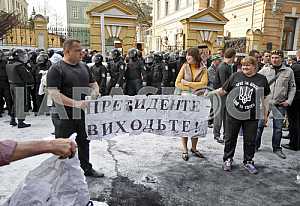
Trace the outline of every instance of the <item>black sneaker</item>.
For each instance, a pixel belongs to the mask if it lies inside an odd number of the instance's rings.
[[[245,165],[244,163],[244,168],[251,174],[257,174],[258,172],[258,171],[254,165],[254,163],[252,161],[248,161]]]
[[[232,164],[233,160],[232,159],[228,159],[224,162],[223,166],[223,170],[226,171],[230,172],[232,169]]]
[[[31,124],[27,124],[23,122],[19,122],[18,124],[18,128],[24,128],[31,127]]]
[[[286,159],[286,155],[281,151],[283,150],[278,150],[273,152],[279,157],[283,159]]]
[[[104,177],[104,174],[96,171],[97,170],[91,169],[89,171],[88,169],[85,173],[84,171],[84,175],[89,177],[100,178]]]
[[[213,128],[213,124],[209,124],[208,127],[209,128]]]

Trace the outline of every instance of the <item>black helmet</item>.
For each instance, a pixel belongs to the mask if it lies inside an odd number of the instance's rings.
[[[99,53],[94,56],[94,60],[95,64],[98,64],[103,62],[103,56]]]
[[[34,63],[36,63],[37,55],[38,54],[34,51],[30,51],[28,54],[28,56],[29,60],[33,62]]]
[[[54,54],[55,53],[53,49],[49,49],[48,51],[48,55],[50,59]]]
[[[12,56],[14,60],[24,63],[27,63],[28,61],[28,56],[26,52],[24,51],[26,50],[21,49],[17,49],[13,51]]]
[[[129,50],[128,53],[128,57],[132,59],[136,59],[138,56],[138,50],[134,48],[133,48]]]
[[[151,55],[147,56],[145,58],[145,64],[152,64],[154,60],[153,56]]]
[[[121,55],[120,51],[119,50],[115,48],[115,50],[114,48],[111,52],[111,55],[114,60],[117,59],[119,59]]]
[[[169,53],[164,53],[163,56],[163,60],[168,61],[169,59]]]
[[[152,55],[154,55],[154,60],[157,61],[162,61],[163,59],[163,54],[159,52],[156,52]]]
[[[47,53],[45,52],[41,52],[38,56],[36,61],[38,65],[39,64],[44,64],[48,61],[49,57]]]

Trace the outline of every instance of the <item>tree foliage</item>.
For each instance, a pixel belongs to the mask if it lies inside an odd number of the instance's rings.
[[[141,0],[121,0],[121,2],[128,6],[137,13],[138,17],[138,20],[139,24],[144,25],[150,27],[151,27],[152,23],[152,19],[151,15],[152,11],[152,7],[146,3]]]
[[[18,16],[13,13],[9,13],[2,11],[0,11],[0,38],[2,38],[4,34],[5,34],[11,29],[15,26],[19,24]]]

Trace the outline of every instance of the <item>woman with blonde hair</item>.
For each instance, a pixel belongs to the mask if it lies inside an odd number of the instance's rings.
[[[177,77],[175,85],[178,91],[179,90],[181,95],[204,95],[203,88],[207,87],[208,81],[208,73],[206,67],[203,67],[201,63],[201,56],[197,48],[189,48],[187,52],[186,58],[187,62],[183,64]],[[204,156],[197,150],[198,136],[193,136],[195,137],[191,137],[192,146],[191,151],[193,155],[200,158],[204,158]],[[188,161],[189,158],[187,145],[188,141],[188,137],[182,137],[182,147],[183,151],[182,156],[183,160]]]

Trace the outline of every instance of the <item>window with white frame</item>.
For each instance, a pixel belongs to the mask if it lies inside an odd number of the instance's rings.
[[[72,6],[72,10],[71,14],[72,12],[72,16],[74,19],[78,19],[79,17],[79,8],[76,6]]]

